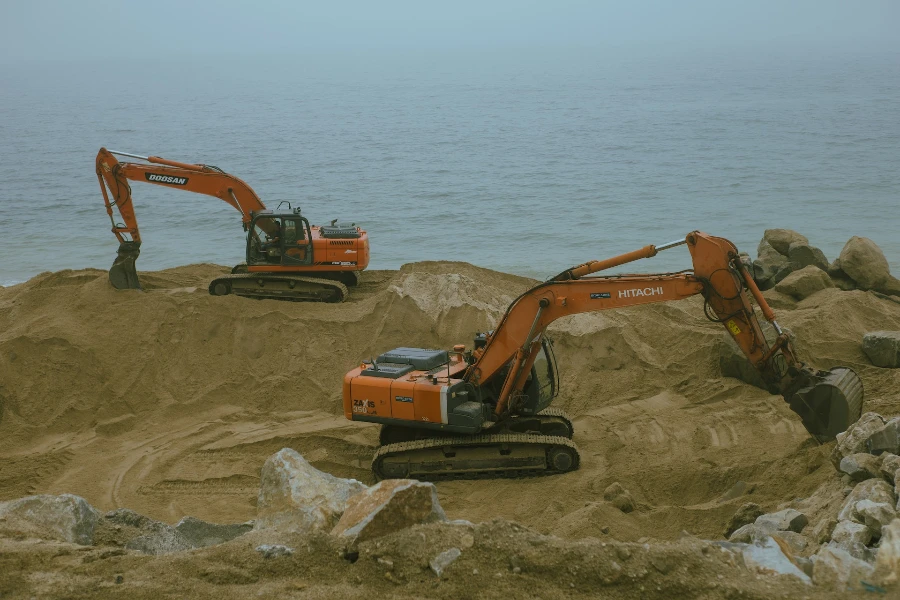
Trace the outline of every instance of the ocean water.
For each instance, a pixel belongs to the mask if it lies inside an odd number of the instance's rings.
[[[425,54],[317,55],[286,57],[34,63],[0,65],[0,285],[19,283],[42,271],[90,267],[109,268],[117,248],[94,171],[94,157],[100,147],[217,166],[247,181],[270,208],[288,200],[316,224],[337,218],[361,224],[371,235],[371,269],[394,268],[411,261],[450,259],[544,279],[571,265],[677,239],[695,228],[730,239],[753,255],[764,228],[786,227],[801,231],[833,261],[850,235],[868,236],[882,247],[895,274],[900,274],[900,59],[898,55],[781,54],[715,55],[641,54],[610,50]],[[217,199],[136,182],[132,186],[143,242],[139,272],[199,262],[234,264],[244,259],[244,237],[238,212]],[[628,267],[629,271],[660,272],[690,268],[689,254],[682,246]]]

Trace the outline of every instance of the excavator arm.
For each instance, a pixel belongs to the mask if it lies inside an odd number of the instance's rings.
[[[475,351],[474,360],[465,373],[466,380],[480,387],[503,375],[504,381],[494,409],[497,417],[516,412],[515,399],[521,396],[535,359],[541,351],[541,341],[548,326],[558,318],[574,314],[682,299],[701,293],[707,318],[722,324],[762,377],[771,392],[783,395],[811,433],[821,440],[832,438],[860,417],[863,389],[857,375],[850,369],[839,367],[827,372],[819,371],[800,362],[788,336],[782,329],[740,258],[736,246],[727,240],[696,231],[678,241],[658,247],[651,246],[603,261],[594,261],[574,267],[527,291],[513,302],[497,327],[489,336],[484,347]],[[693,262],[693,270],[678,273],[651,275],[634,274],[586,277],[591,274],[643,258],[655,256],[656,252],[687,243]],[[758,306],[778,335],[771,343],[764,336],[750,297],[754,298]]]
[[[140,288],[134,264],[140,253],[141,238],[133,204],[129,181],[139,181],[216,197],[240,211],[245,230],[249,226],[254,212],[264,210],[265,206],[250,186],[243,181],[213,166],[177,162],[154,156],[145,157],[101,148],[96,158],[96,171],[107,211],[112,225],[112,231],[120,243],[116,259],[110,271],[110,280],[116,288]],[[141,159],[148,163],[119,162],[115,154]],[[116,210],[120,218],[115,217]]]

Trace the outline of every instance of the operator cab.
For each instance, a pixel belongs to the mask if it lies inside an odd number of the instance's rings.
[[[313,264],[313,248],[310,222],[300,215],[299,208],[292,212],[275,214],[271,211],[260,211],[254,214],[248,230],[247,265],[273,265],[292,266]]]

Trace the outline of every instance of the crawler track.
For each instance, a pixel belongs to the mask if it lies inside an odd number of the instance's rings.
[[[218,277],[209,284],[209,294],[214,295],[222,295],[233,294],[245,297],[264,298],[299,301],[342,302],[349,294],[347,287],[342,283],[328,279],[290,275],[243,273],[235,273]]]

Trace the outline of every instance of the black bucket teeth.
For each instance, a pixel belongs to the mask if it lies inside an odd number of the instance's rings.
[[[846,430],[861,417],[864,392],[862,382],[856,372],[846,367],[836,367],[822,374],[811,377],[809,383],[787,398],[791,409],[800,416],[803,424],[809,433],[821,442],[831,441],[838,434]]]
[[[140,253],[140,242],[122,242],[117,252],[117,256],[109,271],[108,278],[113,287],[117,289],[141,289],[140,284],[136,270],[135,263]]]

